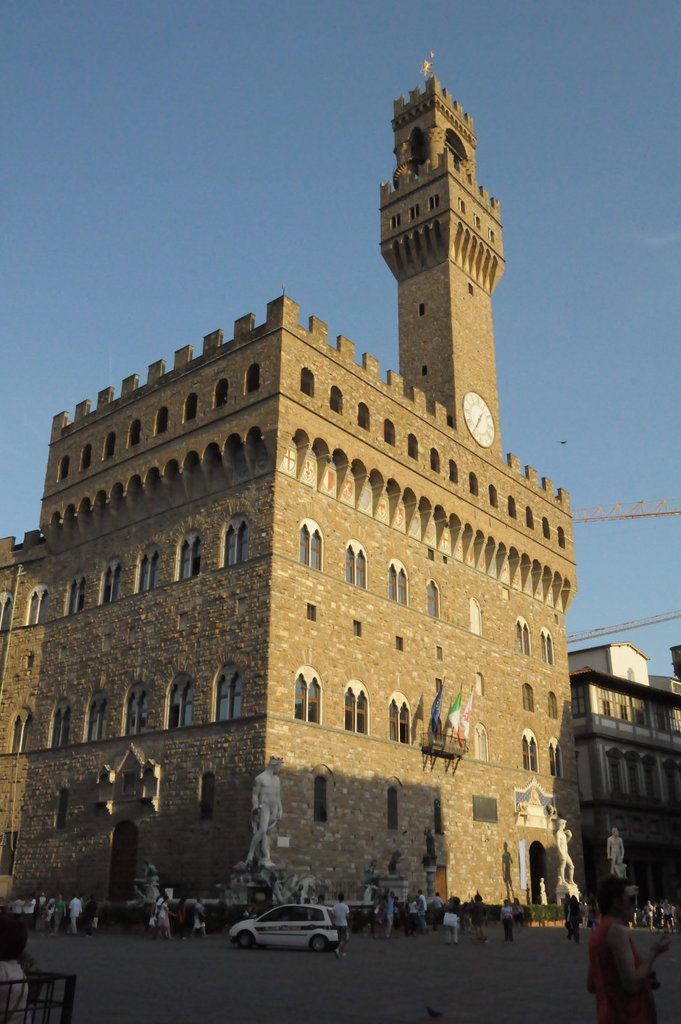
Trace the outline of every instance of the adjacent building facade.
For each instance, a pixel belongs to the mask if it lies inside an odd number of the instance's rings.
[[[56,884],[126,899],[144,858],[157,864],[164,883],[210,896],[250,846],[251,780],[273,754],[282,757],[283,816],[274,849],[285,873],[314,874],[326,889],[359,896],[371,861],[381,873],[398,852],[399,870],[411,886],[423,885],[424,829],[434,831],[439,891],[536,898],[542,876],[550,896],[559,876],[554,834],[560,817],[569,821],[577,884],[582,882],[581,843],[564,618],[576,586],[568,494],[511,455],[502,460],[490,295],[504,270],[499,203],[477,184],[473,121],[433,77],[394,108],[395,175],[381,190],[381,251],[398,284],[400,372],[381,377],[378,362],[341,336],[329,345],[325,324],[313,317],[301,326],[297,304],[283,295],[269,304],[262,324],[250,314],[236,321],[231,340],[214,331],[197,354],[189,346],[150,366],[145,383],[130,375],[116,397],[112,387],[54,419],[39,531],[0,542],[0,764],[2,880],[6,892]],[[467,748],[461,748],[445,718],[458,692],[474,703]],[[441,727],[433,733],[430,710],[441,691]]]
[[[678,902],[681,897],[681,682],[677,679],[648,675],[646,655],[629,642],[603,645],[570,653],[573,721],[578,768],[587,891],[595,892],[598,879],[607,873],[606,843],[612,828],[617,827],[624,842],[628,877],[639,886],[641,902],[666,898]]]

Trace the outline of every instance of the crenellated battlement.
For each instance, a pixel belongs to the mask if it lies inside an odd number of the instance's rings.
[[[408,384],[397,371],[389,369],[382,380],[379,360],[364,352],[358,362],[354,342],[340,334],[329,344],[327,324],[315,316],[310,316],[306,327],[300,323],[300,306],[285,294],[267,304],[265,321],[256,325],[254,313],[249,313],[235,320],[233,338],[225,342],[223,330],[214,331],[204,337],[202,351],[196,355],[190,343],[175,351],[172,369],[165,371],[165,360],[161,359],[149,365],[146,384],[139,386],[139,375],[131,374],[122,381],[120,395],[116,399],[113,387],[104,388],[98,394],[96,407],[92,410],[89,399],[78,403],[73,422],[65,411],[54,416],[52,436],[53,442],[70,436],[74,429],[99,420],[105,415],[146,396],[196,369],[221,360],[280,330],[284,330],[351,372],[356,379],[399,405],[409,414],[416,415],[431,425],[439,432],[451,436],[453,443],[460,442],[459,436],[449,423],[447,407],[430,399],[423,389]],[[509,453],[505,464],[497,467],[511,474],[569,514],[569,494],[561,488],[555,493],[552,481],[546,477],[539,479],[536,471],[530,466],[521,467],[520,460]]]
[[[409,92],[409,98],[407,102],[403,96],[393,102],[394,116],[395,120],[408,112],[428,98],[436,96],[440,97],[448,109],[467,126],[472,134],[474,130],[474,120],[448,92],[433,74],[425,81],[423,89],[418,86]]]
[[[380,197],[381,209],[386,204],[400,200],[416,188],[421,188],[437,180],[444,169],[459,180],[462,188],[470,195],[476,197],[496,221],[501,225],[501,213],[499,200],[492,196],[484,186],[472,184],[467,180],[467,173],[461,163],[457,161],[451,152],[446,150],[433,162],[427,161],[416,175],[407,169],[395,182],[380,183]]]

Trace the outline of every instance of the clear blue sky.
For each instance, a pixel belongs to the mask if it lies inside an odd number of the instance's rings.
[[[438,79],[476,120],[478,179],[501,203],[507,271],[494,296],[503,447],[570,492],[573,508],[625,501],[681,498],[678,476],[681,294],[680,99],[681,8],[676,0],[559,0],[488,2],[240,2],[220,0],[0,0],[0,101],[2,112],[0,303],[1,327],[0,536],[22,535],[37,525],[52,415],[138,372],[220,326],[231,337],[233,319],[252,311],[259,322],[282,286],[300,304],[303,323],[312,313],[380,360],[382,372],[397,367],[396,286],[378,251],[379,184],[392,176],[392,100],[421,83],[420,64],[432,48]],[[570,632],[680,609],[680,518],[575,526],[579,593],[567,618]],[[681,641],[681,619],[626,635],[651,656],[651,672],[671,674],[668,646]]]

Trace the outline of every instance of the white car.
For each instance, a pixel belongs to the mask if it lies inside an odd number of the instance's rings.
[[[244,919],[233,926],[229,932],[230,941],[242,948],[249,948],[255,946],[270,946],[302,948],[309,948],[316,952],[322,952],[335,948],[338,944],[338,936],[329,908],[321,905],[302,905],[295,904],[278,906],[255,918]]]

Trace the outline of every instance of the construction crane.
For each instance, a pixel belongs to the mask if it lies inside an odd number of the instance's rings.
[[[587,639],[605,635],[629,631],[633,629],[649,625],[681,618],[681,610],[670,612],[643,619],[626,622],[621,624],[608,627],[602,627],[566,635],[568,645],[569,644],[580,642]]]
[[[645,502],[641,501],[627,504],[618,502],[613,505],[603,505],[593,508],[573,510],[572,515],[573,523],[657,517],[681,515],[681,502],[671,502],[665,499],[660,501]]]

